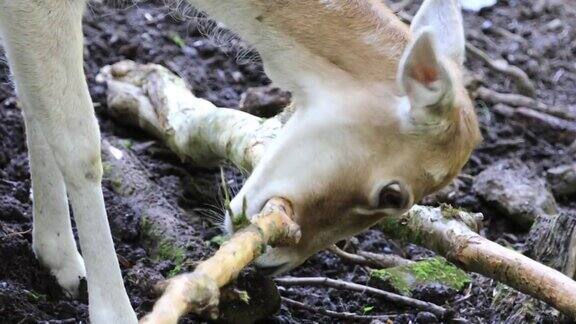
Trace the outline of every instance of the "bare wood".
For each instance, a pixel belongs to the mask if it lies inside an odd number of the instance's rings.
[[[285,277],[281,278],[276,278],[275,281],[279,284],[285,286],[321,286],[367,293],[397,304],[403,305],[431,312],[440,318],[445,319],[449,313],[446,309],[435,304],[404,296],[385,291],[372,287],[344,281],[322,277]]]
[[[576,282],[560,272],[531,259],[519,253],[504,247],[481,236],[464,224],[473,225],[477,221],[473,215],[449,208],[429,208],[416,206],[398,220],[386,219],[381,223],[383,231],[391,237],[408,241],[428,248],[444,256],[465,270],[479,273],[499,281],[549,304],[572,318],[576,318]]]
[[[200,166],[214,166],[226,160],[230,161],[241,169],[251,171],[261,157],[264,146],[275,137],[282,126],[281,120],[273,118],[265,120],[234,109],[218,108],[208,101],[194,96],[184,81],[163,67],[155,64],[142,65],[129,61],[122,61],[113,65],[104,67],[96,78],[100,82],[106,82],[108,86],[107,99],[110,114],[121,122],[142,128],[161,140],[182,159]]]
[[[252,224],[234,234],[230,240],[223,244],[213,256],[198,265],[194,272],[179,275],[164,282],[158,287],[165,292],[156,303],[151,313],[145,316],[139,323],[152,323],[156,324],[171,323],[176,323],[181,316],[189,312],[209,314],[212,318],[217,318],[218,312],[219,288],[225,285],[235,278],[243,268],[264,252],[266,245],[288,245],[297,244],[301,234],[298,225],[292,221],[292,209],[289,202],[281,198],[273,198],[266,204],[261,213],[255,216]]]
[[[343,260],[348,262],[377,268],[379,269],[392,267],[402,265],[411,264],[415,262],[405,259],[401,257],[396,255],[386,254],[378,254],[365,251],[359,251],[356,253],[350,253],[343,250],[339,248],[335,245],[333,245],[328,249],[338,256]]]

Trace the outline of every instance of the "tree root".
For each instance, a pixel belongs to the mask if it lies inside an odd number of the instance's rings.
[[[234,279],[245,266],[264,252],[267,245],[296,245],[301,235],[298,225],[292,221],[292,210],[289,202],[280,198],[273,198],[266,204],[261,213],[255,216],[252,224],[237,232],[210,258],[198,265],[194,272],[179,275],[159,284],[158,289],[164,293],[156,303],[151,313],[145,316],[139,323],[152,323],[156,324],[171,323],[176,323],[180,317],[188,312],[193,312],[199,314],[206,314],[216,320],[218,313],[219,289]]]
[[[121,62],[103,70],[100,79],[107,81],[109,86],[108,103],[111,115],[124,118],[127,123],[139,125],[165,142],[182,157],[202,165],[227,159],[233,163],[249,170],[256,165],[268,140],[274,137],[282,124],[277,118],[265,121],[241,112],[218,108],[204,100],[194,97],[181,80],[165,69],[156,65],[138,65],[132,62]],[[382,231],[390,237],[421,245],[438,253],[465,270],[477,272],[500,281],[512,287],[546,302],[569,316],[576,318],[576,283],[561,273],[484,238],[473,231],[477,229],[478,216],[449,208],[434,208],[422,206],[415,206],[402,217],[386,218],[381,223]],[[177,308],[180,314],[188,309],[187,299],[182,295],[187,290],[173,288],[167,291],[181,299]],[[190,275],[172,281],[186,285],[190,280]],[[160,304],[169,309],[171,299],[162,297]],[[217,285],[199,285],[207,290],[224,285],[222,280]],[[247,245],[241,250],[251,250]],[[233,278],[229,273],[225,277],[229,279]],[[185,287],[174,283],[174,287]]]

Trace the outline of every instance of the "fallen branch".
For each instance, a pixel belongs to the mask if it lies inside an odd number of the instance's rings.
[[[163,190],[151,180],[147,170],[136,154],[128,150],[124,150],[118,142],[110,138],[111,142],[104,140],[102,144],[102,152],[104,175],[105,181],[110,181],[112,188],[119,196],[123,203],[127,205],[135,214],[141,216],[140,234],[150,255],[164,259],[168,259],[179,265],[186,255],[187,247],[191,244],[203,244],[201,236],[189,222],[193,219],[185,211],[171,203]]]
[[[396,304],[430,312],[432,313],[441,319],[445,319],[450,315],[449,311],[442,307],[431,303],[389,292],[372,287],[344,281],[322,277],[304,277],[300,278],[296,277],[284,277],[282,278],[276,278],[275,282],[285,287],[296,286],[313,286],[328,287],[345,290],[360,292],[370,294],[382,298],[387,301],[392,302]]]
[[[576,319],[576,282],[560,272],[533,260],[519,253],[504,247],[485,238],[470,229],[466,224],[472,225],[475,221],[474,215],[447,207],[429,208],[415,205],[410,211],[398,219],[386,218],[380,223],[384,233],[390,237],[417,244],[428,248],[445,257],[465,270],[479,273],[494,279],[545,302],[571,317]]]
[[[205,157],[209,163],[227,158],[235,164],[251,170],[260,158],[266,142],[280,130],[281,122],[275,119],[265,121],[240,112],[217,108],[206,101],[193,96],[181,80],[165,69],[156,65],[138,65],[134,63],[121,62],[103,70],[100,79],[109,83],[108,102],[111,115],[125,117],[125,122],[140,125],[165,142],[181,156],[200,164]],[[388,236],[421,245],[435,251],[466,270],[477,272],[500,281],[546,302],[576,319],[576,282],[556,271],[511,250],[505,248],[480,236],[471,229],[477,230],[478,215],[445,208],[414,206],[408,213],[401,217],[384,218],[381,228]],[[230,125],[237,125],[232,130]]]
[[[264,252],[266,245],[293,245],[298,243],[301,234],[298,225],[292,221],[292,210],[288,201],[280,198],[272,198],[264,207],[261,213],[254,217],[252,224],[237,232],[210,258],[198,265],[194,272],[180,275],[167,280],[159,285],[159,290],[164,292],[162,296],[156,303],[151,313],[145,316],[139,323],[152,323],[156,324],[171,323],[176,323],[181,316],[189,312],[208,315],[215,320],[218,314],[219,289],[235,278],[243,268]]]
[[[122,61],[110,66],[104,67],[96,79],[100,82],[106,82],[108,87],[107,98],[110,114],[121,122],[142,128],[161,140],[182,159],[200,166],[214,166],[227,160],[243,170],[251,171],[261,156],[266,143],[276,136],[282,125],[279,119],[262,119],[237,110],[218,108],[208,101],[194,96],[189,90],[183,80],[161,66],[153,64],[143,65],[128,61]]]
[[[346,312],[337,312],[325,309],[318,307],[314,307],[288,298],[282,297],[282,302],[286,305],[305,310],[314,314],[318,314],[319,313],[328,316],[343,319],[349,321],[372,321],[374,320],[387,321],[392,319],[396,316],[392,315],[359,315],[354,313]]]

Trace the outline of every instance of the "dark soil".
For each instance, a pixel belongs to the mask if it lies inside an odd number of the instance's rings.
[[[189,212],[192,225],[206,243],[221,231],[197,210],[219,205],[218,187],[219,171],[195,169],[181,163],[158,144],[140,145],[153,141],[137,131],[115,124],[106,115],[105,88],[93,81],[100,67],[124,59],[162,64],[181,76],[192,86],[194,93],[224,107],[237,107],[241,95],[247,88],[269,84],[255,54],[241,49],[242,42],[233,37],[228,38],[233,46],[218,46],[199,31],[198,24],[205,19],[183,20],[181,15],[154,2],[125,7],[110,4],[106,1],[94,1],[85,18],[86,52],[86,73],[104,137],[129,139],[130,147],[145,164],[153,181],[164,189],[173,202]],[[64,295],[48,272],[38,265],[31,247],[31,220],[30,179],[23,124],[5,62],[0,65],[0,323],[34,323],[44,321],[55,323],[87,322],[86,299],[70,300]],[[541,11],[535,10],[533,1],[500,0],[498,5],[475,14],[466,13],[465,24],[472,37],[468,40],[488,52],[492,57],[503,58],[525,70],[536,86],[538,99],[547,104],[576,109],[576,10],[571,0],[553,1]],[[486,237],[522,250],[526,234],[481,202],[471,190],[471,178],[496,161],[512,157],[519,158],[542,176],[548,168],[574,161],[574,153],[568,153],[568,143],[542,127],[529,127],[522,122],[493,113],[487,104],[477,100],[477,109],[485,141],[476,151],[455,185],[424,202],[431,204],[446,202],[486,214]],[[111,181],[104,180],[104,193],[117,251],[132,304],[140,316],[149,310],[155,298],[150,291],[150,284],[167,275],[176,266],[173,262],[149,257],[141,240],[141,220],[112,189]],[[279,290],[282,296],[329,310],[373,314],[390,314],[395,323],[434,322],[433,316],[397,306],[361,293],[321,288],[290,288]],[[473,282],[465,292],[443,296],[442,288],[421,292],[420,297],[436,301],[448,298],[443,305],[454,310],[455,316],[474,323],[493,323],[505,319],[507,314],[496,313],[491,306],[495,282],[475,274]],[[370,276],[362,266],[346,264],[330,252],[321,252],[291,272],[295,276],[325,276],[365,284]],[[388,240],[375,229],[358,236],[358,246],[365,250],[380,253],[400,253],[413,260],[431,256],[431,252],[412,245],[404,246]],[[511,79],[486,68],[482,62],[471,58],[466,64],[485,86],[501,92],[515,92]],[[343,321],[283,306],[279,313],[265,322],[300,323]],[[211,253],[215,246],[208,244],[199,244],[187,251],[188,257],[197,260]],[[559,199],[560,208],[576,210],[576,203],[568,199]],[[231,169],[226,174],[237,181],[240,177]],[[496,31],[496,26],[517,36],[512,36]],[[196,318],[190,317],[183,322],[193,322]],[[408,8],[413,12],[417,5]]]

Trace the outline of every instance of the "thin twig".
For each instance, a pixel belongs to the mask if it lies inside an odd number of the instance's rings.
[[[488,67],[497,72],[502,73],[514,79],[518,91],[523,95],[530,97],[535,97],[535,87],[526,73],[521,69],[516,66],[509,64],[505,59],[492,59],[487,53],[475,46],[469,43],[466,43],[466,48],[469,53],[486,63]]]
[[[519,94],[505,93],[501,93],[485,87],[480,86],[476,91],[476,97],[488,103],[495,104],[501,103],[513,107],[521,107],[533,109],[546,114],[569,120],[576,120],[576,111],[568,107],[564,108],[548,106],[531,98]]]
[[[396,294],[371,287],[354,283],[322,277],[306,277],[302,278],[296,277],[285,277],[281,278],[276,278],[275,282],[284,286],[321,286],[360,292],[374,295],[394,303],[403,305],[431,312],[441,319],[445,319],[451,313],[448,310],[435,304]]]
[[[403,258],[396,255],[387,255],[379,254],[363,251],[358,251],[356,254],[347,252],[339,248],[335,245],[333,245],[328,249],[338,256],[343,260],[351,263],[378,268],[388,268],[396,266],[404,265],[414,263],[411,261]]]
[[[12,232],[8,233],[0,238],[1,239],[5,240],[15,236],[22,236],[27,234],[31,232],[32,230],[33,229],[28,229],[28,230],[16,232]]]
[[[364,321],[373,320],[377,320],[386,321],[395,317],[395,315],[361,315],[353,313],[347,312],[337,312],[317,307],[310,306],[298,301],[283,297],[282,298],[282,302],[289,306],[302,309],[312,313],[318,313],[332,317],[349,320]]]

